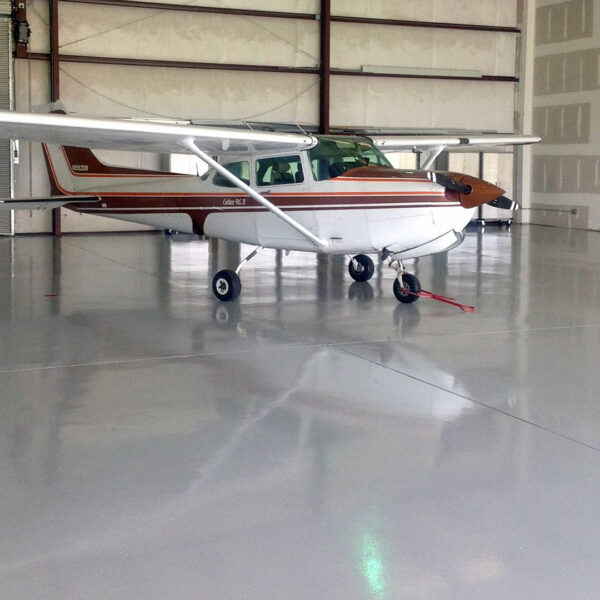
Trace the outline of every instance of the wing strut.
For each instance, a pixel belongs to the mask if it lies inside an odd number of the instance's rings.
[[[428,156],[426,162],[421,165],[419,169],[425,170],[429,170],[433,164],[435,160],[441,153],[441,152],[445,150],[447,146],[437,146],[427,151]]]
[[[237,187],[248,194],[255,200],[314,243],[318,247],[326,248],[329,247],[329,242],[316,236],[306,228],[288,215],[248,185],[203,151],[199,149],[192,138],[188,138],[182,141],[183,145],[192,153],[197,156],[234,184]]]

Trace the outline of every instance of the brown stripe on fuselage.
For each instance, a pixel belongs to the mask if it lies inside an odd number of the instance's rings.
[[[149,196],[137,197],[125,196],[105,197],[101,195],[101,206],[92,207],[88,204],[73,203],[66,206],[78,212],[105,215],[111,211],[124,215],[178,213],[188,214],[195,225],[198,233],[204,233],[204,224],[208,216],[215,213],[268,212],[268,210],[251,198],[245,195],[215,196],[189,196],[179,197]],[[393,208],[439,208],[460,206],[460,203],[441,194],[413,195],[407,193],[403,195],[398,194],[393,196],[357,195],[340,197],[336,195],[305,196],[305,195],[278,197],[271,197],[272,201],[279,207],[289,212],[308,210],[320,211],[331,210],[350,210],[362,208],[366,210]]]
[[[101,162],[90,149],[70,146],[60,146],[70,171],[73,176],[82,177],[115,177],[120,176],[143,177],[187,177],[184,175],[175,173],[140,169],[107,165]]]
[[[357,167],[350,169],[334,179],[342,179],[346,178],[355,180],[359,179],[366,180],[395,179],[417,181],[429,181],[428,172],[424,171],[408,170],[404,170],[387,167],[377,166],[369,166]]]
[[[258,208],[266,210],[258,202],[246,195],[232,194],[227,196],[219,195],[162,195],[152,194],[130,195],[107,195],[100,190],[95,192],[102,200],[104,209],[125,209],[154,208],[159,209],[188,207],[192,205],[196,209],[249,208]],[[449,198],[444,194],[408,194],[381,195],[373,194],[364,195],[358,194],[340,196],[339,194],[326,195],[324,194],[307,196],[302,194],[281,196],[273,195],[265,195],[268,199],[280,208],[295,208],[302,210],[307,208],[334,209],[341,205],[361,205],[367,207],[374,205],[401,205],[409,207],[413,205],[426,203],[431,205],[446,204],[451,203],[457,205],[461,204],[453,198]],[[75,203],[68,205],[75,210],[92,208],[87,204],[79,204]]]

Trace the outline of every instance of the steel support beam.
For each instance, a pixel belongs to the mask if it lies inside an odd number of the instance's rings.
[[[157,67],[197,69],[261,72],[303,74],[319,74],[318,67],[288,67],[268,65],[263,65],[220,63],[211,63],[187,61],[180,61],[110,57],[78,55],[60,54],[58,57],[60,62],[69,62],[95,64],[107,64],[127,66]],[[48,60],[49,55],[42,53],[29,53],[28,58]]]
[[[278,18],[304,20],[318,20],[321,16],[309,13],[272,11],[220,7],[198,6],[186,4],[129,0],[62,0],[68,2],[137,8],[158,10],[185,11],[212,14],[222,14],[236,16],[247,16],[265,18]],[[441,22],[436,22],[344,16],[345,15],[330,15],[332,22],[411,27],[426,28],[434,28],[513,33],[520,33],[521,29],[517,27]]]
[[[320,82],[319,131],[324,134],[330,133],[330,88],[331,66],[331,4],[330,0],[321,0],[320,27]]]
[[[522,30],[516,27],[485,25],[442,22],[436,22],[405,20],[358,17],[354,17],[339,15],[333,15],[330,20],[333,22],[362,24],[369,25],[378,25],[407,27],[428,28],[434,28],[456,30],[462,30],[509,33],[519,34]]]
[[[329,81],[331,77],[340,76],[403,78],[445,80],[489,81],[517,83],[520,79],[512,76],[482,75],[481,77],[456,75],[405,74],[399,73],[376,73],[365,71],[325,68],[323,64],[319,67],[286,67],[267,65],[252,65],[221,63],[188,62],[178,61],[128,58],[59,54],[59,62],[68,62],[98,64],[107,64],[127,66],[181,68],[217,70],[225,70],[290,74],[308,74],[321,76],[321,87],[327,86],[327,94],[322,90],[323,98],[327,101],[329,97]],[[27,58],[37,60],[49,60],[51,55],[43,53],[28,53]],[[324,71],[329,76],[324,78]]]
[[[49,7],[50,44],[50,75],[51,79],[50,84],[50,101],[54,102],[60,99],[59,76],[59,31],[58,8],[58,0],[50,0]]]
[[[377,73],[365,71],[338,69],[331,69],[331,75],[334,76],[376,77],[397,78],[424,79],[447,80],[482,81],[507,82],[515,83],[519,81],[518,77],[511,76],[495,75],[467,76],[469,75],[435,75],[425,74],[403,73]]]
[[[60,99],[59,70],[59,29],[58,6],[58,0],[50,0],[49,7],[50,46],[50,101],[54,102]],[[61,208],[55,208],[52,212],[52,230],[54,235],[58,236],[62,235],[62,231]]]
[[[139,1],[133,0],[62,0],[66,2],[72,2],[84,4],[90,4],[116,6],[131,8],[137,8],[157,10],[164,10],[194,12],[210,14],[222,14],[236,16],[245,16],[265,18],[278,18],[317,21],[317,15],[309,13],[271,11],[216,7],[200,6],[184,4]]]

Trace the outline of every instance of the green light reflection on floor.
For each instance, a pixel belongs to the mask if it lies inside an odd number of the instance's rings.
[[[381,599],[386,597],[386,583],[384,578],[385,574],[384,568],[378,543],[376,539],[368,533],[364,533],[362,539],[362,570],[363,574],[366,579],[375,598]]]

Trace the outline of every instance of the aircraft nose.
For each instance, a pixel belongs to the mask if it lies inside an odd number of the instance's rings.
[[[455,195],[465,208],[473,208],[489,202],[498,198],[504,194],[504,190],[488,182],[472,176],[456,173],[447,174],[464,186],[468,186],[472,189],[469,193],[457,192],[449,192]]]

